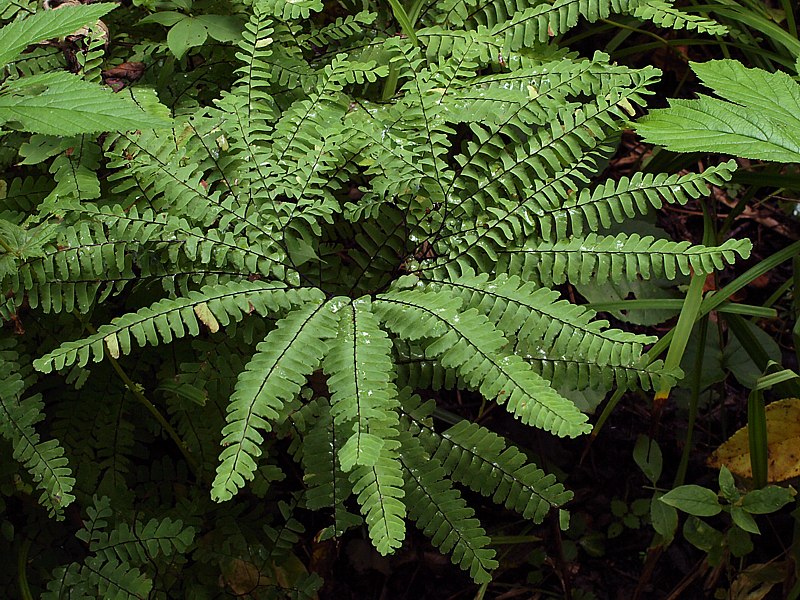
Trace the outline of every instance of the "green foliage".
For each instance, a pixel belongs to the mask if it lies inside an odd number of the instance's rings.
[[[153,589],[152,579],[167,558],[184,553],[193,542],[194,530],[190,527],[184,528],[181,520],[173,521],[167,517],[162,520],[153,519],[144,524],[137,520],[131,526],[124,522],[109,530],[109,521],[114,517],[109,498],[95,499],[95,504],[87,509],[88,518],[75,536],[87,545],[90,555],[81,563],[72,563],[56,570],[46,592],[41,597],[46,600],[59,600],[67,589],[71,595],[80,594],[86,597],[132,598],[146,597]],[[178,565],[173,562],[167,566],[177,574]]]
[[[87,132],[117,131],[139,127],[167,126],[168,121],[148,113],[134,103],[88,82],[60,71],[55,71],[8,78],[0,84],[0,124],[11,124],[12,128],[51,135],[70,135]],[[59,11],[42,11],[28,18],[18,20],[0,29],[0,68],[18,57],[26,47],[36,42],[73,33],[82,26],[109,12],[115,6],[101,3],[91,6],[64,7]]]
[[[684,527],[684,535],[690,543],[709,553],[709,560],[717,563],[722,542],[721,536],[715,543],[712,536],[707,536],[705,540],[694,533],[697,528],[707,528],[711,531],[716,531],[697,517],[711,517],[723,512],[730,514],[733,526],[727,535],[727,542],[734,554],[741,556],[735,544],[741,544],[739,538],[745,539],[751,549],[750,534],[759,535],[761,532],[753,516],[772,513],[793,502],[796,492],[792,489],[772,485],[742,493],[737,486],[733,476],[724,465],[719,472],[719,492],[694,484],[678,486],[662,496],[658,501],[692,515],[693,520],[687,521]]]
[[[721,99],[702,95],[697,100],[670,100],[670,108],[653,111],[638,121],[637,130],[648,142],[665,146],[670,150],[684,152],[699,151],[723,153],[753,159],[781,162],[800,162],[800,137],[797,133],[800,123],[796,109],[800,104],[800,86],[785,73],[771,73],[758,69],[751,69],[734,60],[717,60],[704,63],[692,63],[693,69],[703,83],[714,91]]]
[[[0,408],[2,415],[0,422],[0,433],[13,447],[13,458],[23,464],[30,473],[33,480],[42,491],[39,501],[48,511],[51,516],[63,518],[63,507],[69,505],[75,498],[71,493],[75,483],[70,471],[63,447],[54,439],[42,441],[34,426],[45,418],[41,394],[25,395],[32,382],[28,368],[22,367],[19,363],[25,359],[15,352],[13,340],[3,339],[0,348],[0,364],[2,368],[0,379]]]
[[[487,583],[498,561],[465,488],[538,523],[572,498],[562,484],[492,430],[465,419],[443,431],[434,404],[420,399],[431,390],[471,390],[528,425],[561,437],[577,438],[592,429],[570,396],[589,390],[654,388],[681,376],[641,357],[654,338],[614,329],[592,311],[561,298],[562,284],[613,283],[711,273],[749,255],[750,242],[730,239],[715,248],[606,230],[663,203],[683,203],[730,179],[735,164],[726,162],[696,175],[637,175],[615,181],[597,179],[619,141],[619,129],[642,108],[659,72],[612,65],[601,52],[586,60],[558,48],[551,40],[583,18],[592,21],[616,11],[688,27],[666,3],[560,1],[552,5],[442,4],[409,16],[395,7],[398,24],[378,5],[332,19],[318,1],[230,3],[209,15],[182,3],[138,21],[152,36],[108,51],[113,65],[141,58],[153,67],[116,96],[99,88],[103,66],[96,30],[80,33],[82,57],[67,74],[41,62],[8,75],[0,96],[13,152],[2,160],[25,173],[0,187],[0,263],[2,338],[3,433],[43,494],[41,504],[58,516],[74,498],[88,517],[77,534],[83,557],[62,555],[43,596],[180,597],[219,587],[263,597],[312,597],[321,582],[303,569],[293,549],[307,539],[294,511],[317,510],[329,519],[317,538],[339,537],[362,523],[377,551],[389,555],[404,544],[407,518],[477,582]],[[17,53],[41,39],[70,33],[106,13],[94,4],[59,22],[47,11],[16,19],[1,31]],[[38,424],[54,441],[40,443]]]

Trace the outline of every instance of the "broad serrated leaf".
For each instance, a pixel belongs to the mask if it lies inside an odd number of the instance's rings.
[[[785,73],[771,73],[758,69],[751,69],[734,60],[718,60],[705,63],[692,63],[692,67],[703,82],[722,99],[701,95],[695,100],[670,100],[670,108],[655,110],[638,121],[636,128],[647,142],[660,145],[677,152],[713,152],[729,154],[746,158],[779,162],[800,162],[800,86]]]
[[[52,72],[8,82],[0,89],[0,123],[9,123],[20,130],[50,135],[68,136],[83,133],[96,133],[108,131],[122,131],[148,128],[169,127],[171,123],[167,120],[152,115],[124,97],[68,73]]]
[[[100,3],[91,5],[66,6],[56,11],[41,11],[33,15],[9,24],[0,29],[0,66],[4,66],[28,46],[37,42],[70,34],[87,24],[93,22],[117,7],[115,3]]]

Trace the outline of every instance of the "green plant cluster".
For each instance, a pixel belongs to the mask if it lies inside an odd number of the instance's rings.
[[[410,522],[478,583],[487,583],[499,563],[465,489],[538,523],[571,500],[571,492],[509,440],[436,404],[444,390],[473,391],[530,426],[570,439],[592,430],[574,399],[587,390],[670,388],[681,371],[642,354],[657,338],[612,328],[592,310],[562,298],[563,284],[599,285],[714,273],[751,253],[747,239],[704,245],[608,229],[666,203],[684,204],[731,180],[733,160],[689,174],[639,174],[615,180],[600,177],[618,144],[620,129],[642,110],[660,71],[616,65],[600,52],[587,59],[558,46],[557,37],[583,19],[592,22],[614,11],[676,27],[720,34],[720,26],[653,0],[559,0],[554,3],[449,2],[351,6],[332,12],[317,0],[265,0],[216,6],[175,2],[141,6],[142,20],[129,30],[108,4],[40,9],[24,2],[0,5],[2,165],[10,176],[0,182],[0,317],[0,432],[3,438],[0,520],[20,559],[14,578],[26,597],[210,597],[220,586],[261,596],[312,597],[320,578],[296,566],[301,512],[320,511],[326,523],[315,539],[337,538],[359,527],[383,555],[401,548]],[[106,65],[147,65],[115,95],[100,85]],[[28,572],[27,563],[50,538],[63,544]]]

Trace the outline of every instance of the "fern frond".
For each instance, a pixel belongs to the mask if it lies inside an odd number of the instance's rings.
[[[6,185],[0,186],[0,212],[11,211],[29,213],[49,194],[53,187],[51,180],[47,177],[41,177],[35,178],[30,176],[23,178],[14,178]]]
[[[438,277],[422,275],[423,280],[437,288],[447,288],[462,298],[466,308],[474,308],[486,316],[509,339],[515,340],[515,350],[529,360],[541,362],[549,366],[542,375],[557,386],[568,381],[578,390],[590,384],[608,389],[614,384],[624,387],[643,385],[648,388],[660,378],[657,367],[645,368],[640,364],[641,353],[645,345],[655,342],[656,338],[608,328],[608,321],[594,321],[595,312],[559,299],[558,293],[530,282],[523,283],[518,276],[501,275],[491,280],[488,274],[476,275],[470,269],[458,274],[452,273]],[[577,364],[586,364],[580,377],[569,377],[578,373]]]
[[[707,168],[701,173],[692,173],[681,175],[653,174],[638,172],[630,178],[622,177],[618,181],[608,180],[602,185],[570,193],[562,200],[556,197],[554,187],[546,183],[540,184],[515,214],[515,219],[539,221],[539,233],[544,240],[562,239],[568,235],[581,236],[585,230],[596,231],[640,214],[644,214],[652,207],[658,209],[665,203],[685,204],[688,200],[708,196],[708,185],[722,185],[729,181],[737,165],[734,160]],[[541,194],[546,197],[548,201],[540,201]]]
[[[71,140],[67,139],[66,144],[62,141],[61,147],[65,150],[51,164],[50,170],[56,182],[56,186],[44,201],[39,213],[49,211],[58,212],[58,204],[66,198],[77,200],[78,202],[92,200],[100,197],[100,185],[97,175],[100,164],[101,152],[99,146],[87,136],[83,135]]]
[[[150,209],[139,211],[135,206],[127,209],[119,205],[97,207],[89,206],[72,209],[102,223],[110,229],[108,237],[126,240],[134,240],[143,247],[147,243],[160,244],[173,249],[179,246],[188,260],[210,267],[232,267],[240,273],[257,274],[261,277],[271,277],[281,281],[286,275],[285,253],[278,247],[275,236],[246,218],[239,219],[236,212],[227,207],[220,211],[227,213],[223,220],[238,223],[233,231],[223,228],[204,228],[193,226],[184,218],[180,218],[164,212],[156,212]],[[237,234],[247,226],[249,240],[245,241]],[[148,272],[165,272],[163,268],[150,268]],[[168,255],[170,263],[176,261],[174,253]]]
[[[56,569],[46,592],[42,594],[42,600],[60,600],[65,597],[84,598],[95,598],[99,597],[117,600],[140,599],[147,598],[152,591],[153,581],[137,569],[115,560],[106,561],[99,557],[88,557],[83,564],[73,563],[69,566]]]
[[[377,13],[365,10],[343,17],[339,17],[332,22],[316,30],[312,29],[310,33],[298,36],[298,45],[308,45],[321,47],[353,36],[361,35],[366,27],[374,23],[377,17]]]
[[[194,538],[194,529],[183,525],[182,520],[174,520],[167,517],[161,519],[152,519],[145,523],[135,521],[132,528],[126,523],[122,523],[89,544],[89,550],[111,562],[116,560],[138,566],[146,566],[149,562],[161,557],[184,553],[190,546]]]
[[[440,462],[427,454],[416,437],[404,432],[401,437],[403,452],[401,456],[405,478],[405,502],[409,509],[409,516],[440,551],[451,556],[452,562],[469,571],[471,578],[478,584],[491,582],[490,572],[497,567],[494,550],[488,547],[490,540],[474,515],[473,509],[468,506],[458,491],[445,476],[446,472]]]
[[[570,59],[566,57],[556,60],[539,61],[533,66],[516,68],[510,72],[501,72],[470,78],[468,86],[462,87],[463,82],[459,82],[449,94],[450,101],[460,109],[454,114],[448,114],[448,118],[468,122],[492,122],[503,129],[505,134],[523,141],[523,135],[532,135],[534,128],[549,124],[555,114],[572,100],[582,94],[603,95],[611,90],[638,85],[641,80],[640,74],[625,67],[608,65],[605,61],[607,57],[598,51],[592,59]]]
[[[406,340],[396,339],[395,344],[396,360],[395,358],[396,382],[398,388],[409,387],[415,389],[425,389],[429,388],[434,390],[471,389],[469,385],[459,376],[456,369],[443,367],[436,359],[426,359],[423,346]]]
[[[41,47],[39,48],[31,48],[26,52],[7,62],[4,68],[0,68],[0,76],[5,75],[6,80],[14,79],[22,77],[27,77],[39,73],[63,69],[64,65],[64,57],[62,52],[56,48]]]
[[[264,109],[269,109],[273,103],[267,91],[270,83],[270,70],[266,62],[272,53],[270,34],[275,30],[271,26],[271,21],[261,8],[261,3],[255,3],[253,13],[242,34],[242,39],[239,43],[240,52],[235,57],[244,64],[235,71],[242,77],[233,88],[233,94],[247,99],[248,117],[265,115]]]
[[[379,456],[373,465],[356,466],[350,473],[349,477],[360,508],[368,528],[369,535],[376,549],[383,555],[389,554],[400,547],[405,536],[405,525],[404,518],[408,507],[402,500],[404,496],[400,446],[399,440],[385,440],[379,450]]]
[[[544,43],[574,27],[582,16],[589,23],[609,17],[612,12],[616,13],[631,14],[638,18],[651,20],[657,24],[678,29],[684,28],[714,35],[727,33],[727,28],[709,19],[687,14],[660,0],[558,0],[551,4],[545,3],[539,4],[514,12],[507,20],[499,21],[490,29],[493,35],[504,36],[508,47],[513,51],[540,43]]]
[[[160,521],[155,518],[142,527],[137,523],[133,531],[124,523],[108,532],[113,513],[108,497],[95,498],[94,505],[87,507],[87,516],[82,529],[77,532],[76,537],[85,543],[91,555],[86,558],[83,563],[75,563],[56,569],[46,591],[41,598],[49,600],[58,600],[66,596],[79,598],[88,597],[118,598],[123,599],[148,597],[153,587],[153,579],[139,569],[155,566],[158,558],[187,550],[193,539],[192,527],[184,528],[181,522],[167,518]]]
[[[281,21],[295,21],[299,19],[308,19],[312,12],[318,12],[324,9],[321,0],[300,0],[289,2],[282,0],[264,0],[258,3],[259,7],[267,14]]]
[[[295,102],[282,115],[276,124],[271,136],[272,170],[270,174],[275,180],[276,194],[284,194],[290,197],[298,197],[298,190],[304,190],[317,175],[309,172],[329,164],[314,147],[330,136],[334,145],[341,132],[339,124],[349,108],[347,98],[340,93],[344,86],[349,84],[373,82],[388,72],[386,66],[378,66],[374,63],[362,63],[348,60],[343,54],[335,58],[330,65],[326,66],[316,88],[309,98]],[[298,173],[305,182],[298,186]],[[304,212],[294,211],[299,218]],[[332,151],[331,146],[327,146],[327,154]],[[332,204],[327,213],[335,209]]]
[[[20,373],[19,355],[14,351],[14,344],[0,338],[0,432],[13,446],[13,458],[25,466],[42,492],[39,501],[48,511],[49,515],[63,520],[63,508],[71,504],[75,497],[72,493],[75,482],[62,446],[55,438],[43,441],[34,426],[45,418],[44,405],[40,394],[22,397],[29,384]]]
[[[477,124],[470,126],[476,140],[467,144],[467,152],[456,157],[461,170],[452,187],[460,192],[460,196],[469,199],[458,206],[454,216],[475,214],[482,215],[495,204],[494,197],[505,199],[517,204],[525,200],[536,182],[547,182],[566,168],[576,165],[588,152],[597,148],[617,129],[619,121],[625,118],[634,105],[644,105],[642,94],[646,93],[645,86],[653,81],[654,72],[643,78],[640,86],[619,91],[611,90],[607,95],[577,109],[560,109],[549,125],[538,129],[530,138],[516,145],[512,155],[499,132]]]
[[[128,252],[130,244],[123,241],[110,240],[101,227],[91,227],[85,222],[76,228],[71,227],[61,228],[55,244],[49,243],[43,246],[39,254],[17,265],[17,269],[1,279],[9,294],[13,294],[17,304],[21,304],[25,295],[31,308],[39,308],[46,313],[78,310],[86,314],[95,301],[104,299],[113,293],[121,291],[126,281],[134,280],[133,261]]]
[[[729,31],[727,27],[709,18],[685,12],[662,0],[644,0],[633,9],[633,16],[639,19],[648,20],[661,27],[676,29],[682,29],[710,35],[719,36],[726,35]]]
[[[524,422],[562,436],[574,437],[590,430],[586,417],[569,401],[559,395],[517,355],[502,351],[508,342],[486,317],[474,309],[458,312],[461,300],[442,292],[399,291],[380,295],[376,303],[378,316],[392,331],[405,338],[435,337],[425,348],[425,357],[436,357],[445,367],[456,368],[467,384],[479,389],[483,396],[506,405],[506,409]]]
[[[99,27],[90,25],[87,29],[86,35],[81,42],[80,50],[76,56],[79,67],[78,74],[82,76],[85,80],[95,83],[101,83],[101,71],[105,53],[105,46],[106,40],[108,34]]]
[[[339,315],[339,333],[323,363],[323,370],[328,376],[328,388],[331,393],[331,412],[335,426],[340,426],[343,431],[352,430],[349,439],[339,446],[339,462],[343,471],[348,472],[356,465],[373,466],[378,458],[380,450],[385,441],[397,436],[396,390],[391,383],[392,373],[391,349],[392,345],[386,334],[378,326],[377,320],[371,311],[370,298],[362,298],[348,303],[336,311]]]
[[[337,318],[330,303],[309,302],[293,311],[277,323],[277,327],[256,347],[256,352],[239,378],[227,409],[227,425],[223,430],[222,451],[211,493],[215,501],[229,500],[252,476],[257,466],[255,460],[261,453],[260,446],[264,440],[258,429],[268,432],[273,428],[270,422],[283,418],[282,407],[297,395],[307,376],[316,369],[327,349],[328,341],[336,335]]]
[[[279,570],[291,570],[297,560],[296,555],[292,552],[305,528],[292,514],[293,506],[281,501],[277,504],[284,522],[277,528],[265,526],[264,530],[272,547],[268,546],[267,563],[274,572],[275,579],[280,581]],[[294,600],[312,600],[317,598],[317,592],[322,585],[323,581],[317,574],[313,573],[303,573],[288,585],[282,584],[285,589],[281,590],[282,594]]]
[[[546,3],[534,5],[521,11],[515,11],[509,19],[497,23],[491,30],[491,34],[505,37],[506,46],[515,52],[520,48],[550,41],[552,37],[560,35],[575,26],[581,17],[590,22],[609,17],[612,12],[630,12],[638,6],[640,0],[558,0],[551,4]]]
[[[438,460],[454,480],[487,497],[492,497],[493,501],[519,513],[524,517],[540,523],[552,508],[561,506],[572,498],[572,493],[566,490],[552,474],[546,474],[534,464],[530,463],[521,451],[484,427],[465,420],[439,434],[432,427],[406,413],[413,427],[419,429],[421,441],[434,460]]]
[[[86,366],[91,358],[98,363],[107,352],[114,358],[130,353],[133,347],[131,335],[140,347],[150,344],[154,346],[189,335],[199,335],[201,322],[213,333],[233,321],[237,321],[254,311],[263,315],[320,297],[316,290],[293,290],[269,283],[237,281],[208,287],[198,292],[191,292],[188,297],[160,300],[151,306],[115,319],[109,324],[101,326],[96,333],[81,340],[62,344],[59,348],[34,361],[35,368],[45,373],[75,364]]]
[[[218,219],[226,225],[233,220],[241,226],[248,224],[258,229],[259,224],[251,220],[257,217],[243,214],[243,204],[231,185],[208,187],[206,169],[212,169],[215,165],[202,163],[196,159],[188,160],[188,156],[202,156],[212,152],[203,137],[192,135],[200,129],[201,122],[176,127],[172,130],[143,130],[132,134],[126,133],[108,137],[103,146],[112,166],[122,170],[110,177],[110,181],[123,181],[113,189],[116,194],[130,190],[134,197],[129,206],[142,201],[143,191],[151,209],[158,213],[178,214],[206,227]],[[176,147],[175,138],[181,139],[181,143]]]
[[[32,0],[0,0],[0,20],[7,22],[17,19],[24,18],[35,13],[37,8],[37,3]]]
[[[737,255],[743,259],[749,256],[752,245],[749,240],[728,240],[718,247],[711,247],[644,236],[620,234],[616,236],[601,236],[591,233],[586,236],[552,242],[541,242],[516,250],[511,249],[499,253],[500,264],[510,273],[517,274],[524,279],[532,277],[543,285],[561,284],[568,280],[575,283],[632,281],[638,278],[664,277],[671,280],[676,278],[679,273],[685,275],[711,273],[735,262]]]
[[[302,436],[302,462],[304,471],[305,495],[306,506],[312,510],[331,509],[333,513],[333,523],[321,533],[320,538],[325,539],[341,536],[349,529],[362,523],[360,518],[346,510],[344,502],[352,493],[352,485],[340,466],[337,449],[341,448],[344,442],[341,438],[347,435],[334,425],[328,402],[319,402],[323,405],[312,428]]]

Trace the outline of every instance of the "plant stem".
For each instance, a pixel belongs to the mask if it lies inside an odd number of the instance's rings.
[[[33,596],[30,590],[27,578],[27,561],[29,550],[31,543],[30,539],[26,538],[22,541],[18,554],[17,569],[18,584],[20,593],[21,600],[33,600]]]
[[[689,409],[687,427],[685,442],[680,461],[674,480],[673,488],[681,485],[684,483],[693,441],[693,432],[698,412],[701,376],[705,354],[703,350],[706,342],[709,320],[707,315],[700,320],[699,337],[697,344],[697,352],[695,357],[694,370],[691,386],[691,394],[689,402]]]
[[[140,403],[144,405],[153,416],[176,445],[186,460],[194,474],[199,480],[199,466],[194,458],[189,451],[187,446],[167,420],[158,409],[143,393],[137,384],[130,379],[116,359],[108,355],[108,358],[112,366],[129,391],[135,396]]]
[[[0,239],[0,246],[4,249],[7,254],[15,254],[14,250],[1,236]]]
[[[695,322],[699,315],[703,297],[703,289],[707,275],[703,274],[693,274],[690,282],[688,291],[677,323],[673,331],[673,338],[670,344],[664,364],[665,371],[673,371],[679,368],[687,343]],[[665,379],[657,391],[655,397],[655,403],[663,402],[668,398],[672,385]]]
[[[394,16],[401,28],[403,32],[410,40],[414,46],[418,46],[418,41],[414,27],[414,24],[402,5],[399,0],[388,0]]]
[[[165,417],[158,409],[143,393],[140,386],[135,383],[127,374],[119,363],[117,359],[107,354],[106,356],[115,371],[126,387],[142,405],[144,405],[161,426],[162,428],[173,441],[183,455],[194,475],[196,479],[200,480],[200,469],[198,463],[189,451],[188,447]],[[83,325],[91,334],[96,334],[97,331],[90,322],[84,322]]]

